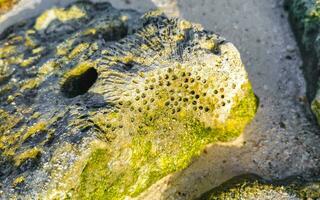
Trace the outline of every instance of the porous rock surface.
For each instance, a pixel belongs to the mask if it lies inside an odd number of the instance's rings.
[[[37,18],[24,21],[9,28],[0,37],[0,164],[1,198],[80,199],[120,199],[137,196],[151,185],[167,175],[187,168],[194,158],[210,143],[230,141],[240,135],[245,126],[253,117],[256,111],[257,102],[249,82],[238,52],[233,45],[213,33],[203,30],[201,26],[178,19],[169,19],[156,10],[143,15],[131,10],[116,10],[107,3],[94,4],[86,2],[80,2],[65,8],[56,8],[46,11]]]
[[[286,5],[289,11],[290,16],[290,20],[299,42],[302,55],[304,61],[303,68],[306,79],[308,84],[307,91],[308,97],[311,103],[311,108],[318,120],[319,125],[320,123],[320,0],[287,0]]]
[[[234,178],[204,194],[198,200],[233,200],[237,199],[254,200],[289,200],[312,199],[319,199],[320,195],[320,183],[319,179],[309,180],[308,184],[305,179],[301,177],[290,177],[283,180],[279,180],[271,182],[263,179],[257,175],[251,174],[246,174]]]

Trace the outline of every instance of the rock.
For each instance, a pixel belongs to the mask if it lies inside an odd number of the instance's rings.
[[[282,180],[272,182],[265,180],[258,176],[253,174],[247,174],[240,176],[236,177],[230,180],[218,187],[208,192],[198,199],[201,200],[218,200],[222,199],[229,200],[243,199],[250,200],[262,200],[271,199],[284,200],[291,199],[289,200],[308,199],[315,199],[319,198],[320,194],[320,180],[310,180],[306,181],[303,177],[292,177]]]
[[[19,2],[19,0],[0,0],[0,16],[5,13],[9,11],[13,6]]]
[[[316,96],[312,102],[311,107],[311,109],[315,115],[318,121],[318,124],[320,124],[320,88],[319,88]]]
[[[257,108],[257,102],[238,52],[233,45],[211,32],[203,30],[201,26],[179,19],[169,19],[157,10],[143,15],[131,10],[117,10],[107,3],[94,4],[87,2],[78,2],[66,8],[54,8],[45,12],[37,18],[26,20],[6,30],[0,37],[0,61],[1,65],[0,82],[0,174],[2,198],[59,199],[69,198],[76,199],[120,199],[137,196],[151,185],[167,175],[187,168],[194,158],[199,155],[207,144],[230,141],[238,137],[254,116]]]
[[[320,125],[320,97],[319,99],[320,89],[319,85],[320,81],[320,2],[316,0],[286,0],[286,6],[289,11],[289,15],[292,26],[296,34],[299,44],[304,62],[303,67],[304,72],[307,83],[307,93],[309,101],[312,105],[311,108],[313,112],[316,116]]]

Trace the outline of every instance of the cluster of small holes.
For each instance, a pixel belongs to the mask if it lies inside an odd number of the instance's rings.
[[[134,97],[133,100],[124,102],[121,101],[118,103],[120,108],[123,106],[132,112],[136,113],[147,114],[149,110],[154,110],[151,108],[155,108],[162,102],[167,110],[165,114],[175,114],[180,113],[183,109],[187,109],[187,112],[192,111],[202,114],[208,113],[212,118],[219,118],[219,114],[213,112],[215,109],[222,108],[231,103],[231,100],[227,98],[226,91],[233,90],[238,87],[235,83],[224,84],[224,87],[215,86],[215,89],[212,82],[199,75],[200,73],[189,71],[187,69],[175,68],[168,68],[164,73],[161,71],[146,78],[144,84],[138,81],[134,81],[136,88],[132,92]],[[106,127],[114,132],[117,129],[121,129],[124,125],[114,124],[110,124]],[[137,118],[132,116],[130,119],[131,123],[136,122]],[[153,121],[154,119],[151,114],[148,119],[149,121]]]
[[[189,71],[186,69],[169,68],[163,73],[158,73],[148,78],[146,78],[144,87],[135,89],[135,103],[131,105],[130,110],[133,111],[135,110],[141,113],[145,112],[151,109],[157,101],[163,101],[165,106],[167,107],[171,114],[179,113],[182,109],[186,108],[203,113],[207,113],[216,108],[223,107],[232,102],[225,97],[225,90],[223,87],[214,89],[213,92],[209,81],[201,76],[196,72]],[[216,105],[212,105],[206,102],[210,99],[216,99]],[[235,89],[236,85],[232,83],[232,88]],[[209,88],[211,91],[210,97],[208,94]],[[164,90],[166,93],[159,92]]]

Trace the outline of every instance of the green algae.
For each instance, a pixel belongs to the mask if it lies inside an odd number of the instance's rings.
[[[222,141],[229,141],[240,135],[246,125],[254,116],[257,103],[256,99],[249,84],[245,84],[243,87],[246,92],[245,96],[235,104],[227,121],[225,126],[217,126],[218,128],[207,127],[193,116],[188,114],[182,115],[168,114],[169,110],[159,102],[160,108],[146,114],[140,114],[136,113],[134,116],[137,128],[129,127],[131,128],[121,127],[123,129],[131,132],[132,137],[125,143],[121,142],[116,143],[117,148],[94,149],[85,167],[80,176],[80,184],[75,190],[75,199],[123,199],[127,196],[134,197],[138,195],[151,185],[165,176],[171,173],[184,169],[191,163],[193,159],[199,155],[207,144]],[[126,112],[121,111],[112,114],[115,122],[122,122],[124,125],[122,114],[127,116]],[[111,124],[110,130],[119,125]]]
[[[320,124],[320,103],[319,98],[316,97],[313,101],[311,105],[311,109],[315,115],[317,119],[319,124]]]

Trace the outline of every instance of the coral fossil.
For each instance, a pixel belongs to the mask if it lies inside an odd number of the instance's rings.
[[[154,183],[169,174],[186,168],[195,156],[199,155],[206,145],[211,143],[229,141],[240,135],[246,125],[253,117],[256,111],[257,103],[239,54],[233,45],[213,33],[203,30],[201,26],[179,19],[169,19],[158,11],[148,12],[140,18],[140,14],[130,10],[116,10],[107,3],[95,4],[81,2],[65,8],[53,8],[35,19],[31,19],[10,28],[1,35],[0,48],[0,106],[0,148],[1,158],[0,162],[2,187],[4,197],[25,196],[32,198],[59,199],[67,198],[78,199],[120,199],[137,196]]]

